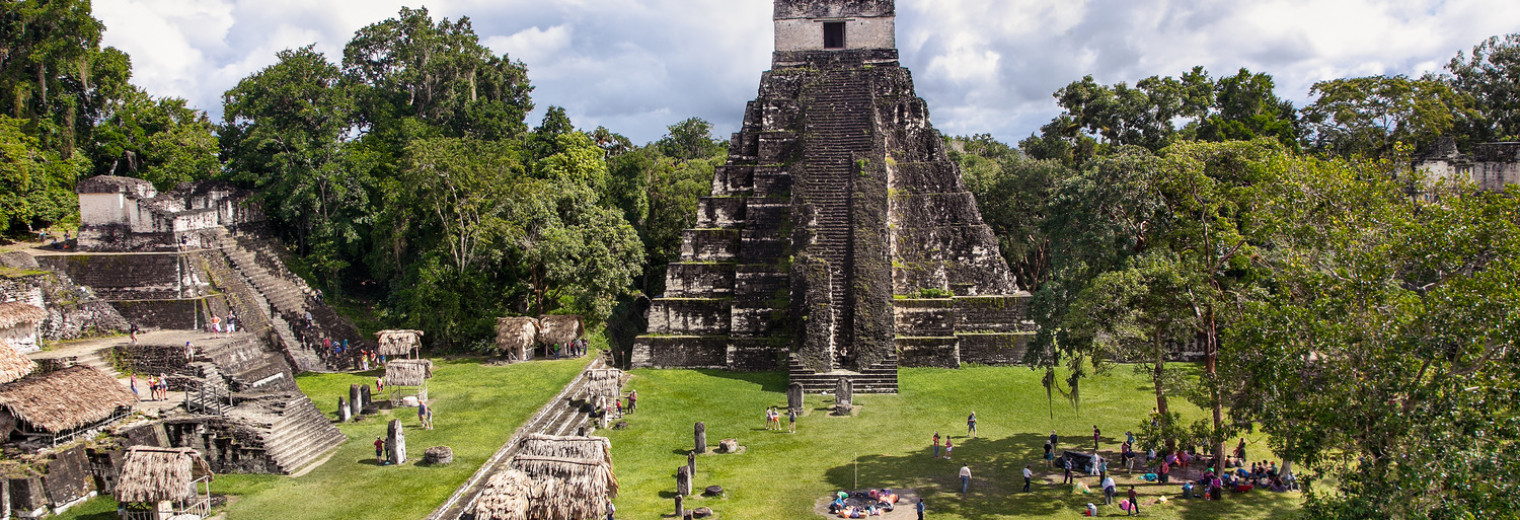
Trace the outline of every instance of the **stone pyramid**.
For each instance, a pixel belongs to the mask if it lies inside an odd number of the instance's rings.
[[[716,171],[712,196],[701,200],[696,228],[685,231],[681,260],[668,268],[667,294],[652,303],[648,333],[635,341],[634,366],[766,370],[788,367],[794,380],[811,392],[832,388],[839,378],[851,379],[859,393],[896,392],[897,366],[959,367],[962,363],[1009,364],[1020,362],[1033,331],[1025,316],[1029,294],[1019,290],[955,163],[948,158],[941,135],[931,127],[926,103],[915,94],[910,72],[900,65],[895,44],[895,8],[892,0],[775,0],[776,48],[772,70],[763,74],[758,98],[747,106],[742,130],[732,138],[728,163]]]

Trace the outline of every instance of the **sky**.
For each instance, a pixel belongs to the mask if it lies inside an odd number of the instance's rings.
[[[1089,74],[1102,83],[1130,82],[1154,75],[1177,75],[1201,64],[1217,78],[1245,68],[1275,76],[1279,95],[1305,105],[1315,82],[1334,78],[1439,72],[1452,57],[1491,36],[1520,32],[1520,2],[1509,0],[897,0],[897,30],[902,64],[913,71],[918,94],[929,102],[934,126],[951,135],[989,134],[1010,144],[1028,136],[1060,112],[1051,93]],[[468,16],[485,46],[527,64],[537,110],[529,119],[534,126],[547,106],[563,106],[578,128],[605,126],[641,144],[661,138],[667,126],[692,116],[713,122],[720,137],[738,130],[746,102],[756,97],[761,73],[769,68],[773,41],[769,0],[96,0],[94,14],[108,26],[103,41],[132,55],[135,83],[156,96],[182,97],[220,121],[222,93],[275,61],[276,51],[314,44],[334,62],[341,61],[342,48],[359,28],[395,16],[401,7],[427,7],[435,19]]]

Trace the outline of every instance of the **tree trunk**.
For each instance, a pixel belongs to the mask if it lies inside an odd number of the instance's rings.
[[[1218,340],[1219,336],[1217,321],[1212,305],[1207,312],[1207,331],[1205,348],[1206,356],[1206,376],[1211,386],[1209,392],[1211,399],[1211,409],[1213,424],[1217,440],[1213,446],[1216,455],[1222,459],[1225,454],[1224,448],[1225,442],[1223,434],[1223,405],[1219,390],[1218,372],[1217,367],[1219,349]]]
[[[1160,421],[1164,424],[1169,423],[1167,398],[1165,392],[1164,379],[1165,357],[1165,353],[1161,348],[1161,342],[1158,336],[1156,341],[1157,345],[1154,363],[1153,381],[1156,398],[1156,410],[1160,417]]]

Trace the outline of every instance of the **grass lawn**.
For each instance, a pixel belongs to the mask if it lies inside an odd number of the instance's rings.
[[[331,460],[300,478],[265,475],[217,475],[212,485],[213,493],[235,495],[235,500],[227,509],[228,520],[379,520],[423,518],[440,505],[510,437],[514,431],[580,372],[589,359],[538,362],[501,367],[486,366],[475,360],[440,361],[428,390],[435,407],[435,431],[421,431],[414,408],[401,408],[356,422],[337,426],[350,439],[338,448]],[[347,397],[351,383],[372,384],[379,371],[361,375],[341,374],[304,375],[297,379],[302,390],[334,420],[338,396]],[[407,429],[408,464],[386,468],[375,464],[372,441],[383,434],[389,419],[400,418]],[[66,519],[101,520],[115,517],[115,502],[108,498],[98,498],[58,517]],[[431,467],[418,464],[426,447],[448,445],[454,450],[455,462],[450,466]]]
[[[626,417],[629,430],[610,432],[616,472],[622,487],[617,502],[620,517],[657,518],[673,512],[674,473],[692,446],[693,423],[706,421],[709,446],[724,438],[737,438],[748,450],[743,454],[698,456],[694,487],[724,486],[726,498],[687,500],[687,508],[707,506],[724,518],[817,519],[812,510],[817,500],[839,489],[883,487],[916,489],[925,499],[931,519],[1081,518],[1081,508],[1090,502],[1101,504],[1101,494],[1073,495],[1070,486],[1059,486],[1060,474],[1041,465],[1042,447],[1052,428],[1060,432],[1063,448],[1091,447],[1092,425],[1097,424],[1103,432],[1103,449],[1117,452],[1125,430],[1134,428],[1155,404],[1148,380],[1123,367],[1084,381],[1080,415],[1058,395],[1052,418],[1040,380],[1043,373],[1021,368],[970,367],[962,370],[902,369],[900,396],[856,396],[859,413],[849,418],[828,416],[826,406],[832,399],[811,394],[795,435],[764,430],[764,408],[769,406],[785,407],[785,373],[739,374],[714,371],[636,371],[629,388],[639,390],[639,411]],[[1141,508],[1146,517],[1189,520],[1286,518],[1299,508],[1300,495],[1256,491],[1217,502],[1171,500],[1166,504]],[[930,439],[935,430],[954,438],[954,461],[932,458]],[[1164,493],[1175,498],[1179,486],[1139,485],[1145,505]],[[964,461],[975,474],[968,495],[960,496],[957,472]],[[1188,422],[1203,417],[1202,411],[1175,397],[1170,403]],[[1248,455],[1259,460],[1269,454],[1262,437],[1248,437]],[[1032,465],[1036,472],[1034,493],[1021,494],[1023,466]],[[965,418],[972,410],[978,414],[979,438],[966,438]],[[1100,507],[1100,516],[1123,516],[1116,506]],[[1133,482],[1120,471],[1117,477],[1122,492]],[[1090,486],[1097,488],[1097,478],[1086,478]]]

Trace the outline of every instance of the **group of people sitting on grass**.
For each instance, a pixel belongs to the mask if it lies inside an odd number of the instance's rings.
[[[871,490],[851,492],[843,491],[836,492],[835,499],[829,505],[828,513],[842,518],[864,518],[872,516],[878,516],[893,511],[900,497],[890,489]]]

